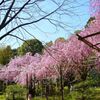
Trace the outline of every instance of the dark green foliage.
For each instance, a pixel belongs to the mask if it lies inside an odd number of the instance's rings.
[[[80,89],[83,88],[84,89],[88,89],[89,87],[93,87],[97,86],[97,85],[99,81],[89,80],[85,81],[83,81],[74,85],[75,90],[76,89]]]
[[[13,55],[13,57],[19,55],[17,53],[17,49],[12,49]]]
[[[4,82],[0,80],[0,95],[5,91],[5,87],[6,87]]]
[[[38,40],[36,39],[30,39],[32,40],[27,40],[23,43],[21,47],[18,48],[18,55],[23,55],[27,53],[27,52],[31,52],[34,56],[35,53],[42,53],[43,47],[42,43]]]
[[[88,79],[94,80],[96,82],[100,83],[100,73],[94,68],[89,72]],[[99,84],[99,86],[100,86],[100,85]]]
[[[8,47],[1,47],[0,50],[0,64],[4,65],[7,64],[10,60],[12,56],[12,51],[10,46],[6,46]]]

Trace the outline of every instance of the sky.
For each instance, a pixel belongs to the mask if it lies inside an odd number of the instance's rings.
[[[33,35],[33,36],[31,36],[28,34],[26,35],[23,30],[23,36],[19,34],[21,33],[18,31],[14,31],[13,34],[16,34],[21,37],[27,40],[28,39],[33,39],[33,37],[34,35],[34,37],[38,39],[44,43],[51,41],[55,41],[56,39],[60,37],[64,37],[66,39],[70,37],[76,30],[80,30],[83,29],[86,24],[86,23],[90,17],[89,8],[89,3],[88,1],[90,0],[77,0],[78,1],[78,3],[76,2],[74,3],[76,4],[71,4],[71,7],[77,6],[79,7],[77,7],[73,9],[72,9],[75,14],[71,14],[71,16],[63,16],[62,18],[62,22],[63,20],[66,24],[66,28],[65,30],[60,28],[59,27],[57,31],[55,28],[55,27],[46,21],[43,20],[33,25],[35,26],[33,27],[30,26],[32,25],[25,27],[28,32]],[[24,41],[21,41],[13,37],[12,38],[8,36],[9,37],[4,38],[1,42],[0,40],[0,43],[2,43],[6,45],[11,45],[12,48],[16,48],[20,46],[23,42]],[[54,8],[52,4],[52,7],[50,4],[49,6],[50,0],[48,0],[44,3],[40,5],[42,6],[46,6],[44,7],[45,11],[47,9]],[[76,0],[74,0],[75,2]],[[54,17],[56,17],[55,15]]]

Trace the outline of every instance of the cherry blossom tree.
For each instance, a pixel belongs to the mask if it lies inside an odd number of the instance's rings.
[[[31,87],[32,83],[31,85],[33,78],[34,75],[35,77],[36,69],[39,69],[38,68],[37,64],[39,63],[41,56],[38,54],[37,54],[33,56],[29,53],[25,55],[24,56],[16,57],[10,61],[10,63],[5,67],[0,70],[0,79],[4,81],[6,81],[6,80],[10,82],[13,82],[11,81],[22,84],[23,85],[27,85],[29,90],[29,94],[31,95],[32,86]],[[37,65],[37,68],[36,67]]]
[[[45,49],[44,53],[42,55],[38,54],[36,54],[33,56],[29,53],[23,56],[16,57],[10,61],[8,65],[7,65],[3,68],[0,71],[0,79],[3,80],[13,81],[17,83],[19,83],[23,85],[28,85],[29,88],[32,89],[32,81],[34,78],[34,82],[35,82],[35,78],[38,80],[48,79],[53,78],[51,79],[58,78],[60,79],[60,86],[61,90],[62,100],[64,100],[63,91],[63,79],[65,75],[70,76],[70,69],[73,69],[73,73],[75,71],[79,73],[83,71],[85,72],[87,72],[91,67],[90,65],[84,67],[84,66],[83,62],[87,60],[91,55],[92,54],[96,53],[97,55],[97,52],[94,52],[94,50],[84,43],[80,41],[76,35],[72,35],[68,40],[62,42],[60,41],[55,42],[53,45]],[[90,33],[87,32],[90,31],[88,32],[97,31],[100,29],[97,27],[92,30],[93,27],[91,27],[95,25],[93,24],[91,24],[88,28],[84,29],[80,34],[83,36],[85,36]],[[96,36],[92,38],[88,37],[90,38],[87,39],[95,44],[100,38]],[[83,76],[88,73],[82,73],[82,77]],[[98,21],[93,22],[96,23],[100,24],[98,22]],[[98,61],[100,61],[99,59]],[[35,87],[35,83],[34,84]],[[84,70],[85,68],[85,71]]]
[[[63,95],[63,78],[66,73],[68,74],[69,70],[68,70],[70,67],[74,69],[74,68],[76,69],[78,68],[78,64],[79,66],[85,58],[89,57],[93,50],[85,44],[84,43],[79,41],[75,35],[73,35],[67,40],[69,41],[61,42],[59,41],[57,42],[53,45],[45,50],[43,55],[36,54],[33,56],[29,53],[23,56],[16,57],[10,61],[10,63],[6,66],[8,67],[3,67],[5,68],[1,70],[2,74],[0,74],[0,75],[4,77],[5,78],[0,78],[2,79],[12,81],[12,80],[18,83],[23,84],[23,85],[28,84],[29,87],[31,87],[33,86],[30,86],[32,81],[31,80],[35,77],[37,78],[35,79],[41,80],[49,78],[55,78],[55,77],[60,79],[61,90],[62,96],[62,100],[64,100]]]

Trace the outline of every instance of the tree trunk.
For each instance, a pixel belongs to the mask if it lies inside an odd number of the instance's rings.
[[[43,98],[44,90],[43,92],[44,88],[43,81],[41,81],[42,88],[41,95]]]
[[[35,79],[33,83],[32,76],[31,77],[30,80],[28,80],[28,74],[26,74],[26,76],[27,78],[26,78],[26,84],[27,84],[28,93],[27,93],[27,100],[32,100],[32,97],[34,97],[35,96]],[[28,82],[29,81],[29,82]]]
[[[82,74],[81,77],[82,81],[85,81],[87,77],[87,74]]]
[[[70,88],[71,88],[70,84],[68,84],[68,91],[70,94]]]
[[[35,95],[35,82],[32,82],[32,79],[29,86],[29,96],[30,94],[33,98]],[[32,85],[32,83],[33,83],[33,84]]]
[[[48,100],[48,86],[46,81],[45,90],[45,94],[46,100]]]
[[[63,90],[64,92],[63,81],[63,76],[61,66],[60,69],[60,81],[61,93],[61,100],[64,100],[64,93]]]
[[[13,95],[13,100],[15,100],[15,94],[13,92],[12,97]]]

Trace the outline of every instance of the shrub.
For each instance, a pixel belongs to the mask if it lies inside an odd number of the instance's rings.
[[[7,86],[7,87],[5,91],[6,93],[6,99],[9,100],[25,100],[25,97],[27,93],[27,89],[24,87],[20,85],[11,85]]]
[[[83,88],[84,90],[84,88],[87,89],[89,87],[93,87],[98,83],[96,81],[92,80],[85,80],[87,81],[83,81],[79,83],[74,85],[74,88],[77,89]]]

